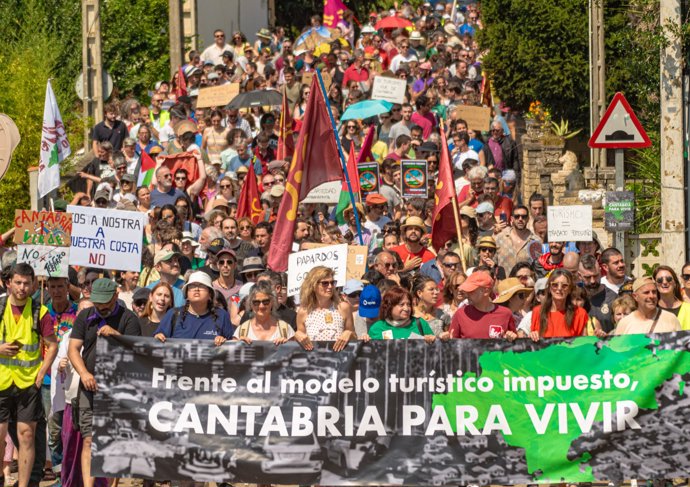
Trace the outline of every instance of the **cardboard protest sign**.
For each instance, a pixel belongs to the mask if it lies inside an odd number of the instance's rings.
[[[551,206],[547,208],[548,234],[548,240],[551,242],[565,242],[592,241],[592,209],[591,205],[573,205],[569,206]]]
[[[469,129],[480,131],[486,131],[490,128],[491,114],[491,109],[487,107],[483,107],[464,105],[456,105],[454,108],[454,119],[462,119],[466,121]]]
[[[320,185],[310,191],[305,199],[300,202],[303,203],[319,203],[334,204],[338,203],[341,190],[342,182],[340,181],[330,181]]]
[[[199,89],[199,93],[196,106],[197,108],[218,107],[222,108],[235,98],[240,92],[240,83],[228,83],[223,85],[204,88]]]
[[[347,257],[346,280],[355,279],[360,280],[362,276],[366,271],[367,266],[368,248],[367,246],[353,245],[348,245],[347,248],[348,253]],[[320,248],[329,246],[328,244],[312,243],[305,243],[301,246],[306,249]]]
[[[335,274],[336,286],[344,286],[346,278],[347,254],[348,256],[347,244],[338,244],[310,249],[291,254],[288,256],[288,287],[287,296],[293,296],[299,294],[300,289],[307,274],[314,268],[320,266],[325,266],[333,269]]]
[[[403,104],[404,102],[407,85],[406,81],[402,79],[386,77],[387,76],[376,76],[373,83],[371,99],[375,100],[379,99],[391,102],[397,104]]]
[[[26,210],[15,210],[15,226],[14,243],[18,244],[68,247],[70,244],[70,236],[72,229],[72,215],[68,213]]]
[[[17,263],[28,263],[34,270],[36,276],[55,277],[68,277],[68,273],[70,249],[69,247],[48,246],[40,245],[23,245],[19,244],[17,248]]]
[[[302,85],[311,86],[312,80],[315,74],[314,72],[306,72],[302,74],[301,83]],[[321,74],[324,84],[325,90],[328,91],[331,85],[332,81],[331,75],[323,70]]]
[[[628,231],[634,229],[634,193],[629,191],[615,191],[611,192],[606,192],[606,198],[604,219],[605,229],[608,231]]]
[[[69,206],[68,210],[72,215],[73,225],[71,239],[71,251],[69,255],[69,264],[90,267],[126,271],[139,271],[141,267],[141,258],[143,246],[143,232],[148,219],[146,213],[76,206]]]
[[[379,193],[379,164],[376,162],[365,162],[357,165],[360,182],[360,189],[362,200],[364,200],[369,193]]]
[[[411,198],[415,197],[428,198],[428,164],[426,160],[403,160],[401,163],[401,193],[403,198]]]

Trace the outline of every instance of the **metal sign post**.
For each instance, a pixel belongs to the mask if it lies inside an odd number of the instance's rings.
[[[615,149],[615,186],[616,191],[625,191],[624,170],[624,149]],[[614,247],[617,248],[625,257],[625,233],[621,231],[614,232]]]

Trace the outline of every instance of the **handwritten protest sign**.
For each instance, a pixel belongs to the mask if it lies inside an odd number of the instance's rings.
[[[551,242],[565,242],[592,241],[592,207],[589,205],[574,205],[570,206],[551,206],[547,208],[548,232],[548,240]]]
[[[486,131],[489,129],[491,117],[491,109],[487,107],[482,107],[463,105],[458,105],[454,107],[454,119],[462,119],[466,121],[469,129],[480,131]]]
[[[140,271],[141,263],[143,232],[148,218],[146,214],[139,212],[125,211],[75,206],[69,206],[68,211],[72,213],[72,219],[73,225],[71,239],[71,250],[68,264],[98,268],[128,271]]]
[[[312,80],[315,72],[306,72],[302,74],[301,83],[302,85],[311,86]],[[321,73],[325,88],[328,91],[332,82],[332,79],[329,73],[322,71]]]
[[[307,274],[314,268],[318,266],[325,266],[334,270],[336,283],[337,286],[344,286],[346,279],[346,268],[347,264],[348,248],[347,244],[334,245],[310,249],[291,254],[288,256],[288,296],[293,296],[299,294],[300,289]]]
[[[197,108],[214,107],[223,107],[233,100],[240,91],[240,87],[239,83],[228,83],[226,84],[212,87],[200,88],[196,106]]]
[[[17,250],[17,262],[29,264],[34,270],[36,276],[55,277],[68,277],[68,272],[70,248],[66,247],[35,245],[27,245],[19,244]]]
[[[375,100],[379,99],[398,104],[404,103],[405,94],[407,86],[406,81],[401,79],[382,76],[376,76],[373,83],[371,99]]]
[[[347,250],[348,250],[346,272],[346,280],[355,279],[360,280],[362,276],[366,271],[367,264],[368,250],[368,246],[352,245],[348,245]],[[329,244],[313,243],[305,243],[301,245],[305,249],[321,248],[329,246]]]
[[[342,185],[341,181],[332,181],[321,184],[310,191],[305,199],[300,202],[302,203],[324,203],[329,204],[338,203]]]
[[[26,210],[15,210],[15,230],[14,241],[18,244],[53,246],[57,246],[66,247],[70,245],[70,236],[72,229],[72,217],[70,213]]]

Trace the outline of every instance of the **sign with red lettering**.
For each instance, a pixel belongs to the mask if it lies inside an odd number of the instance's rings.
[[[70,237],[72,229],[72,215],[68,213],[43,211],[39,212],[31,210],[15,210],[15,229],[14,242],[19,245],[34,245],[68,247],[70,246]]]

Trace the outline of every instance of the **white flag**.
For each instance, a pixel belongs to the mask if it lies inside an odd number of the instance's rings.
[[[60,185],[60,163],[72,153],[53,90],[49,79],[47,84],[43,120],[40,159],[38,181],[38,195],[40,199]]]

